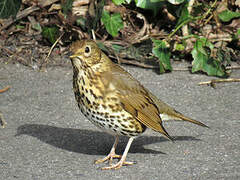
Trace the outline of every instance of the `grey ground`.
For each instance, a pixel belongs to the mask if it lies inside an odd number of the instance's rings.
[[[49,179],[67,180],[76,179],[112,179],[153,180],[162,179],[167,180],[178,179],[182,180],[215,179],[240,179],[240,83],[218,84],[216,90],[208,86],[197,86],[198,82],[213,79],[204,75],[177,71],[159,76],[151,70],[126,67],[142,84],[167,103],[186,115],[201,121],[211,127],[210,129],[199,127],[190,123],[176,122],[168,122],[164,124],[170,135],[175,138],[175,143],[170,142],[154,131],[148,130],[141,136],[133,142],[128,157],[128,161],[137,161],[134,165],[116,170],[103,171],[99,169],[107,164],[94,165],[94,160],[104,157],[109,151],[113,142],[113,137],[98,130],[85,118],[81,114],[76,105],[72,90],[72,70],[68,68],[52,68],[45,72],[38,72],[20,65],[0,64],[0,89],[10,84],[11,89],[4,93],[0,94],[0,109],[7,123],[6,129],[0,129],[0,180],[18,179],[22,180]],[[128,140],[122,136],[117,152],[122,153]],[[240,77],[240,71],[234,71],[232,77]]]

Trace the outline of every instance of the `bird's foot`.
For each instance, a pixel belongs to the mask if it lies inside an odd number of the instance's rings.
[[[110,165],[112,164],[112,160],[115,159],[119,159],[123,156],[119,155],[118,155],[114,153],[109,153],[105,158],[101,159],[95,161],[95,165],[96,164],[102,163],[108,160]]]
[[[107,167],[103,167],[102,170],[104,170],[115,169],[115,170],[120,168],[125,165],[131,165],[135,163],[133,162],[128,162],[124,160],[121,159],[119,162],[113,165],[111,165]]]

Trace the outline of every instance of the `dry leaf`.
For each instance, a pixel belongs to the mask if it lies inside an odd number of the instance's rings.
[[[61,9],[61,5],[59,4],[52,4],[52,5],[48,10],[48,12],[51,12],[56,10],[60,10]]]
[[[90,0],[75,0],[72,5],[74,7],[78,7],[89,4],[90,2]]]
[[[81,6],[79,7],[73,7],[72,10],[72,14],[78,16],[86,16],[86,15],[88,11],[88,6]]]
[[[48,6],[60,0],[39,0],[38,4],[40,5],[38,6],[44,7]]]
[[[236,0],[235,3],[236,6],[240,7],[240,0]]]

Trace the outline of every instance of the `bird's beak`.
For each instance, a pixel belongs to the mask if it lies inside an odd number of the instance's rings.
[[[76,55],[72,55],[68,57],[71,59],[72,59],[78,56]]]
[[[71,51],[70,50],[67,54],[67,56],[71,59],[72,59],[77,56]]]

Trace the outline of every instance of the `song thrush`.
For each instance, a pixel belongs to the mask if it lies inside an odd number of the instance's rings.
[[[131,162],[127,162],[126,157],[130,147],[134,139],[145,131],[147,127],[159,132],[169,139],[172,139],[162,125],[162,120],[173,119],[188,121],[204,127],[208,127],[206,125],[198,121],[186,117],[160,100],[144,87],[127,72],[118,65],[114,63],[100,50],[95,42],[90,40],[83,40],[73,43],[70,49],[74,54],[70,56],[73,68],[73,88],[76,100],[81,111],[92,123],[101,129],[115,136],[115,141],[109,155],[102,159],[96,161],[96,163],[100,163],[109,160],[110,166],[101,169],[117,169],[124,165],[134,164]],[[118,142],[119,135],[124,135],[129,137],[129,140],[122,156],[115,154],[115,150]],[[112,158],[120,158],[120,161],[116,164],[112,165]]]

